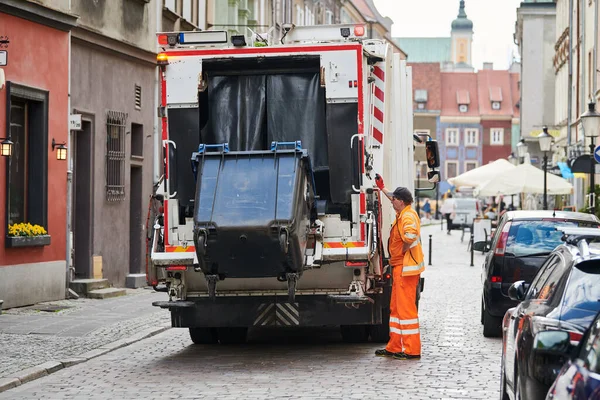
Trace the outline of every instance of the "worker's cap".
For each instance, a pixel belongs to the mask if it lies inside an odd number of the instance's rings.
[[[393,195],[394,198],[401,200],[405,203],[409,204],[413,203],[413,197],[410,191],[405,187],[399,187],[394,190]]]

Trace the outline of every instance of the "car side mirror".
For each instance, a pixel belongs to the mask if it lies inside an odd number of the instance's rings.
[[[440,163],[439,150],[437,141],[433,140],[429,140],[425,142],[426,154],[427,163],[429,169],[434,169],[440,167]]]
[[[437,171],[429,171],[428,174],[428,181],[431,183],[439,183],[440,181],[440,173]]]
[[[487,241],[481,241],[473,243],[473,250],[477,251],[486,252],[490,250],[490,243]]]
[[[569,357],[572,350],[569,333],[565,331],[553,330],[549,331],[540,331],[534,338],[532,350],[536,355],[563,355]]]
[[[521,280],[516,282],[512,284],[508,290],[508,295],[511,300],[517,301],[521,301],[525,298],[526,290],[525,285],[525,281]]]

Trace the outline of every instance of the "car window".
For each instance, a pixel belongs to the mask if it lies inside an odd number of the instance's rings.
[[[552,254],[545,262],[540,268],[537,273],[533,280],[531,285],[527,293],[526,299],[529,300],[533,299],[537,299],[543,289],[546,282],[551,274],[561,262],[560,257],[556,254]]]
[[[496,247],[497,242],[505,223],[506,223],[507,219],[507,217],[503,216],[500,220],[494,233],[494,235],[491,242],[491,247],[492,249]]]
[[[562,243],[562,233],[556,230],[557,227],[564,226],[581,226],[578,222],[574,221],[554,220],[522,220],[520,221],[513,221],[508,236],[505,254],[509,254],[518,257],[528,256],[536,254],[540,254],[549,253]]]
[[[565,291],[565,295],[563,301],[563,305],[572,309],[581,309],[596,312],[598,311],[598,303],[600,299],[600,260],[589,260],[581,262],[574,267],[572,271],[571,276]]]
[[[561,257],[558,257],[559,261],[550,270],[547,278],[544,282],[536,298],[538,300],[543,300],[549,303],[554,299],[555,295],[562,296],[562,290],[558,288],[564,287],[564,280],[567,278],[565,273],[566,271],[566,267]]]
[[[591,326],[589,334],[588,339],[582,348],[582,352],[580,353],[580,357],[584,362],[586,367],[592,372],[596,373],[600,373],[600,334],[599,336],[600,328],[600,321],[598,321],[593,325]]]

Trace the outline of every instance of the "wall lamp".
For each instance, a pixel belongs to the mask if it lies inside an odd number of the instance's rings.
[[[66,160],[67,156],[67,151],[66,142],[60,143],[56,143],[54,138],[53,138],[51,143],[52,149],[52,151],[54,151],[56,147],[56,159],[59,160]]]
[[[12,154],[13,145],[14,143],[9,139],[11,138],[0,138],[1,139],[2,139],[0,143],[0,155],[7,157],[10,157]]]

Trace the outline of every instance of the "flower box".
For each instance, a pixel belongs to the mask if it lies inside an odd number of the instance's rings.
[[[37,236],[6,236],[5,247],[9,248],[28,247],[34,247],[45,246],[50,245],[51,241],[51,235],[39,235]]]

